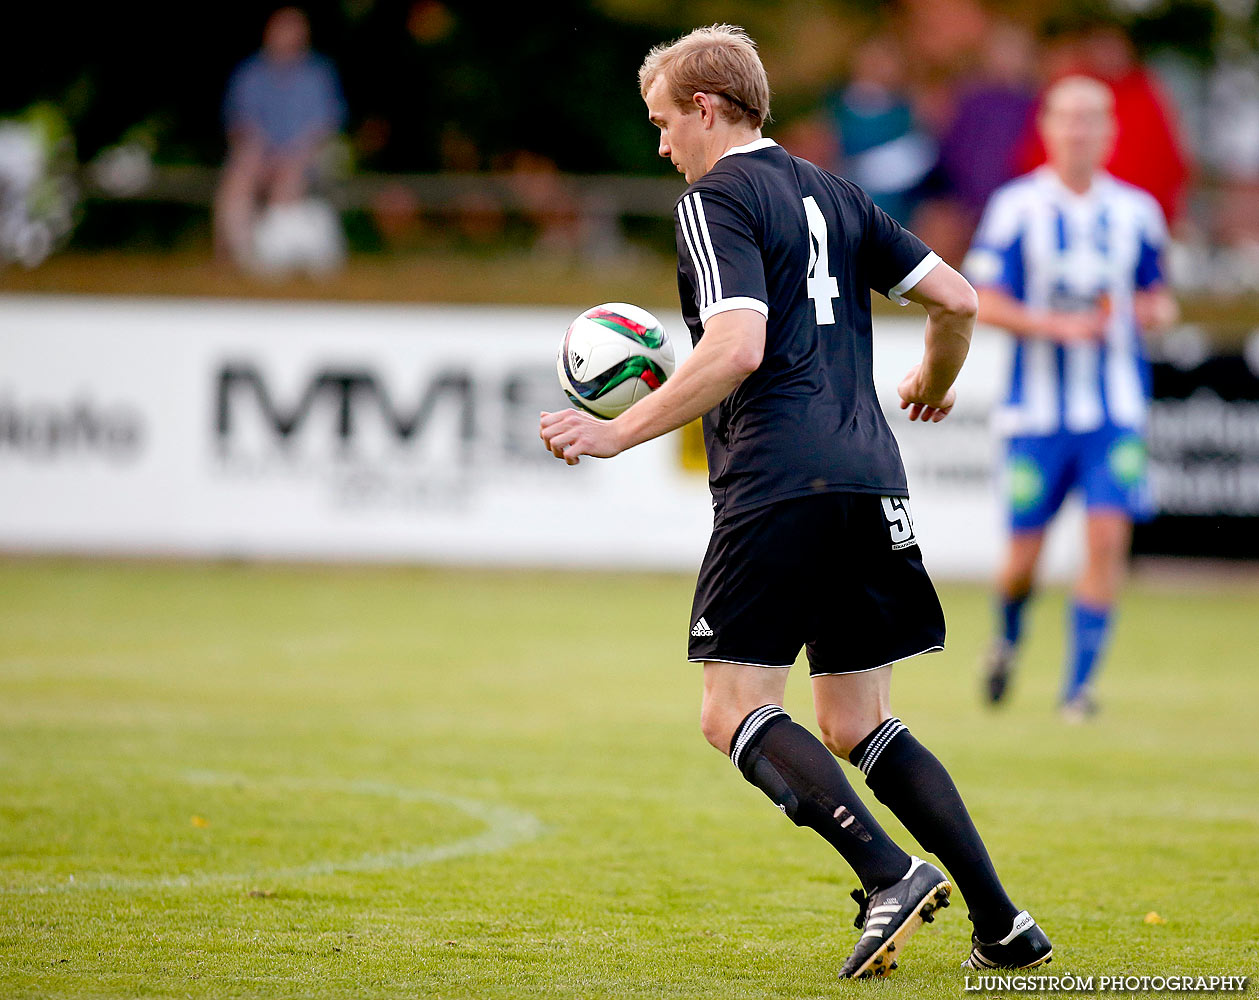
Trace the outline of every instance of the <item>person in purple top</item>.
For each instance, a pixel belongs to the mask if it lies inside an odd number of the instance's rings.
[[[1026,29],[1010,23],[1000,23],[992,28],[983,53],[983,74],[960,94],[951,125],[940,140],[940,164],[947,186],[964,211],[970,230],[974,229],[992,192],[1017,174],[1016,153],[1036,105],[1034,40]]]
[[[223,111],[228,141],[228,153],[216,198],[215,219],[216,249],[220,256],[241,263],[248,260],[253,226],[259,201],[282,203],[300,201],[306,194],[312,168],[325,142],[343,126],[346,110],[337,73],[330,61],[309,49],[310,29],[306,14],[296,7],[285,7],[274,12],[265,25],[262,49],[242,62],[229,79]]]

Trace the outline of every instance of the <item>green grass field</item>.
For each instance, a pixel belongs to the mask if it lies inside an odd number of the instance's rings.
[[[14,561],[0,564],[0,996],[799,997],[959,997],[970,930],[961,901],[916,937],[889,981],[840,984],[833,974],[853,943],[852,875],[817,836],[790,824],[697,733],[698,674],[683,658],[691,580],[681,577]],[[1101,691],[1106,713],[1088,728],[1066,728],[1052,710],[1061,645],[1062,595],[1048,593],[1033,614],[1031,646],[1012,706],[996,715],[978,705],[974,664],[986,637],[987,597],[979,587],[944,587],[951,649],[897,668],[895,709],[950,767],[1017,902],[1031,909],[1055,940],[1054,974],[1248,974],[1259,970],[1259,753],[1256,586],[1221,582],[1180,589],[1140,582],[1131,589]],[[809,715],[807,678],[797,669],[786,706],[803,720]]]

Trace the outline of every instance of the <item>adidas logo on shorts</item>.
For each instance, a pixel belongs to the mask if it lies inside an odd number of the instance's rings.
[[[713,636],[714,632],[706,621],[705,617],[701,617],[693,626],[690,635],[697,637],[706,637]]]

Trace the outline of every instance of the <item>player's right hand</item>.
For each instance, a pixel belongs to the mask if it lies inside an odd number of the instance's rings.
[[[956,400],[956,391],[951,387],[942,395],[935,394],[922,385],[921,363],[913,367],[898,386],[902,409],[909,409],[908,417],[911,421],[920,420],[924,422],[940,422],[951,412]]]
[[[625,449],[616,422],[602,419],[571,409],[551,413],[543,411],[540,415],[540,437],[547,448],[555,457],[563,460],[569,465],[577,465],[582,455],[604,458],[614,457]]]

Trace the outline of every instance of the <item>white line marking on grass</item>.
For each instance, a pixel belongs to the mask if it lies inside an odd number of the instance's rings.
[[[138,891],[169,888],[174,889],[238,883],[248,884],[347,873],[363,873],[411,869],[452,859],[496,852],[538,838],[546,829],[534,815],[502,804],[448,795],[441,792],[367,780],[346,781],[284,777],[256,780],[243,775],[200,770],[185,772],[183,778],[191,784],[212,785],[238,784],[338,792],[351,795],[378,796],[404,802],[428,803],[452,808],[486,824],[483,832],[441,844],[410,847],[388,852],[370,853],[342,860],[320,860],[301,865],[227,873],[206,872],[166,877],[136,878],[106,875],[70,876],[68,881],[33,887],[0,887],[0,895],[31,895],[55,892],[102,890]]]

